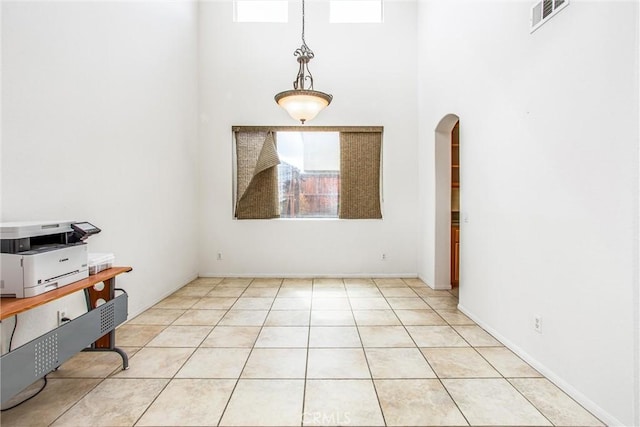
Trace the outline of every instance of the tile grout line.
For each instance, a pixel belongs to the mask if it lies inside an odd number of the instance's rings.
[[[159,392],[146,407],[139,416],[133,424],[133,427],[140,422],[140,421],[153,405],[159,397],[167,388],[175,378],[179,372],[188,362],[193,356],[200,347],[202,343],[211,332],[215,329],[215,324],[211,330],[200,342],[198,346],[194,347],[191,353],[169,379]],[[179,317],[164,328],[163,331],[174,324],[178,319]],[[186,309],[185,313],[193,307],[198,302],[196,302]],[[147,348],[147,346],[153,339],[148,342],[141,348]],[[215,289],[219,285],[214,285],[211,290]],[[199,301],[205,297],[203,296],[199,297]],[[153,346],[148,348],[154,348]],[[192,348],[190,347],[184,347],[187,348]]]
[[[254,341],[246,360],[245,361],[232,390],[223,409],[220,413],[220,417],[218,421],[217,426],[221,425],[223,418],[228,408],[232,398],[242,377],[242,373],[243,373],[254,350],[258,339],[265,325],[268,316],[271,309],[269,309]],[[247,288],[248,289],[255,279],[252,279],[238,299],[243,295]],[[271,307],[273,306],[275,300],[275,296],[272,302]],[[277,288],[280,289],[281,285]]]
[[[443,389],[447,394],[459,412],[465,420],[468,426],[472,425],[471,424],[462,410],[442,381],[440,376],[433,367],[421,349],[417,344],[413,336],[409,332],[406,326],[401,322],[404,329],[416,346],[422,356],[436,377],[437,380],[440,384]],[[420,296],[427,306],[433,309],[429,303]],[[451,326],[447,320],[443,318],[443,319],[447,323],[450,328]],[[387,297],[383,295],[386,298]]]
[[[354,318],[354,322],[356,323],[356,330],[358,334],[361,344],[362,351],[365,357],[365,362],[371,378],[371,382],[374,390],[384,425],[384,427],[388,425],[384,411],[381,402],[379,394],[373,375],[368,357],[362,339],[359,328],[352,308],[351,313]],[[350,297],[348,296],[350,307],[351,305]],[[379,289],[376,283],[376,289],[380,290]]]

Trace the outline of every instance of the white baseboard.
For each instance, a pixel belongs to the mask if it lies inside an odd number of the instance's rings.
[[[553,371],[535,359],[522,349],[508,339],[486,324],[477,316],[461,304],[459,304],[458,309],[475,322],[508,348],[548,379],[608,426],[624,426],[624,424],[567,382]]]
[[[337,274],[315,273],[296,273],[292,274],[286,273],[285,274],[279,273],[277,274],[269,273],[201,273],[199,277],[208,278],[208,277],[249,278],[418,278],[417,273],[351,273]]]

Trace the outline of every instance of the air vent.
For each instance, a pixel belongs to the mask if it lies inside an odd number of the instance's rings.
[[[542,0],[535,3],[531,10],[531,17],[530,24],[532,33],[563,9],[569,4],[569,0]]]

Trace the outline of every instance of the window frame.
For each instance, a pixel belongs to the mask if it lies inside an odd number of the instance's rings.
[[[233,220],[241,220],[235,216],[235,209],[237,201],[237,156],[236,133],[239,132],[304,132],[347,132],[380,133],[381,137],[380,152],[379,179],[379,190],[381,218],[369,218],[363,220],[380,220],[384,219],[384,189],[383,182],[384,170],[383,166],[384,162],[384,126],[273,126],[251,125],[246,126],[236,125],[231,127],[232,151],[232,186],[231,215]],[[347,221],[353,221],[353,219],[341,218],[337,216],[335,217],[292,217],[266,218],[262,220],[303,221],[334,221],[338,220]]]

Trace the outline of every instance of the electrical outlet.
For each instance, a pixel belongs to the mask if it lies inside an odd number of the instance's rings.
[[[381,260],[383,260],[383,261],[387,259],[387,256],[384,252],[381,256]]]
[[[58,326],[62,325],[62,324],[69,320],[62,320],[67,318],[67,311],[66,309],[62,309],[57,312],[57,322]]]
[[[218,253],[217,254],[217,260],[220,261],[223,259],[223,256],[221,252],[220,252]]]
[[[534,321],[533,326],[534,330],[539,333],[542,333],[542,317],[538,315],[535,315],[534,317]]]

